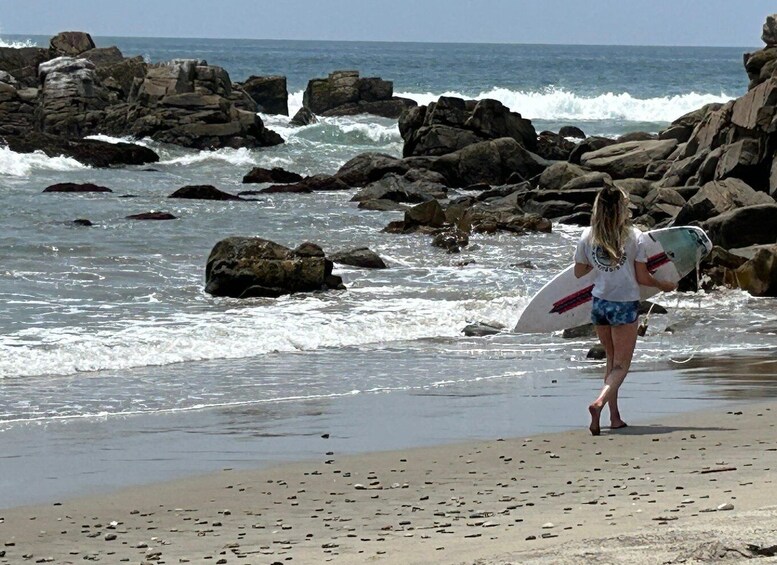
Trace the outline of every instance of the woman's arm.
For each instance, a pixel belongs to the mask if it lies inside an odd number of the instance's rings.
[[[677,284],[669,281],[660,281],[651,275],[647,268],[646,263],[637,261],[635,261],[635,271],[637,282],[641,285],[655,287],[665,292],[669,292],[674,290],[677,288]]]
[[[574,266],[574,274],[576,278],[580,278],[584,276],[590,272],[594,268],[590,265],[585,263],[580,263],[576,262]]]

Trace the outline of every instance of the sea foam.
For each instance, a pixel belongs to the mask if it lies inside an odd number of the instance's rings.
[[[49,375],[65,375],[88,371],[129,369],[134,367],[159,366],[191,361],[255,357],[276,352],[304,351],[408,340],[459,336],[462,328],[472,319],[486,319],[509,325],[526,299],[501,297],[495,300],[440,301],[417,298],[378,298],[365,303],[357,300],[345,311],[333,312],[328,301],[311,298],[304,299],[286,298],[270,306],[239,307],[223,312],[207,312],[199,314],[178,314],[164,320],[125,320],[120,328],[98,329],[81,326],[27,330],[0,336],[0,375],[7,378]]]
[[[692,111],[712,102],[726,102],[734,98],[723,93],[717,94],[704,93],[700,94],[693,92],[681,95],[640,99],[627,92],[619,93],[606,93],[595,96],[582,96],[564,89],[552,87],[541,91],[519,91],[502,88],[496,88],[480,93],[474,97],[451,91],[438,94],[429,92],[425,93],[401,92],[396,95],[410,98],[423,105],[436,101],[441,96],[447,96],[478,100],[487,98],[496,99],[512,110],[529,119],[582,121],[593,120],[612,120],[636,122],[670,122],[684,114]]]
[[[23,177],[29,176],[35,171],[41,171],[45,170],[54,171],[69,171],[81,169],[87,169],[88,167],[71,158],[61,156],[55,157],[49,157],[41,151],[36,151],[32,153],[17,153],[12,151],[6,147],[0,147],[0,176]]]

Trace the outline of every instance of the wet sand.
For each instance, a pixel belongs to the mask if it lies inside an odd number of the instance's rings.
[[[601,437],[591,437],[586,429],[517,438],[347,456],[323,449],[318,460],[250,471],[225,468],[214,474],[35,506],[0,510],[0,563],[81,563],[85,561],[145,563],[576,563],[594,561],[612,563],[677,563],[712,555],[735,557],[772,552],[777,528],[777,485],[773,482],[777,466],[776,401],[715,408],[612,431],[604,427]]]

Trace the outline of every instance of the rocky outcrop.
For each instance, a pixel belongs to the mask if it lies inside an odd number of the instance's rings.
[[[724,213],[711,218],[702,224],[714,244],[726,249],[730,249],[777,242],[777,203],[773,202],[732,209]]]
[[[76,139],[99,132],[104,116],[104,111],[111,102],[108,92],[102,87],[96,74],[94,64],[87,60],[62,56],[39,65],[39,77],[41,85],[39,103],[34,113],[39,131],[72,139]]]
[[[57,184],[51,185],[45,188],[43,192],[46,193],[56,192],[65,193],[109,193],[114,192],[109,188],[89,183],[59,183]]]
[[[302,181],[303,177],[297,173],[291,172],[279,167],[275,167],[271,169],[267,169],[262,167],[255,167],[243,177],[242,182],[245,183],[293,183]]]
[[[463,187],[480,183],[495,185],[505,184],[510,178],[530,179],[539,174],[550,164],[526,149],[510,136],[498,139],[472,144],[458,151],[443,156],[434,161],[431,168],[445,177],[447,185],[453,187]]]
[[[384,269],[389,268],[378,254],[366,247],[362,247],[355,249],[334,253],[329,256],[332,261],[336,263],[363,268],[372,269]]]
[[[315,244],[305,243],[293,250],[271,241],[260,238],[231,237],[220,241],[214,246],[208,258],[205,273],[205,291],[211,295],[238,298],[261,297],[276,297],[286,294],[344,288],[341,278],[332,274],[333,262],[325,257],[324,251]]]
[[[238,109],[229,98],[232,87],[228,74],[220,67],[207,65],[204,61],[192,60],[178,60],[150,66],[143,80],[135,82],[129,97],[125,115],[115,115],[114,133],[126,134],[128,128],[130,134],[139,137],[150,137],[158,141],[200,149],[213,149],[223,147],[256,147],[276,145],[284,141],[276,133],[266,129],[260,118],[254,113]]]
[[[777,296],[777,245],[772,245],[757,250],[753,258],[734,271],[734,278],[737,286],[755,296],[766,296],[773,297]]]
[[[0,48],[0,134],[7,138],[37,132],[59,136],[67,140],[78,140],[86,136],[103,133],[120,136],[150,137],[158,141],[199,149],[227,147],[262,147],[284,143],[280,136],[265,128],[255,109],[243,110],[238,100],[233,99],[232,84],[225,70],[198,60],[179,60],[148,66],[141,57],[125,58],[116,47],[96,48],[89,35],[79,32],[65,32],[53,38],[49,49],[27,48],[22,49]],[[253,100],[244,93],[245,100]]]
[[[289,123],[290,125],[300,127],[309,125],[317,123],[318,121],[314,114],[307,108],[301,107],[295,114],[292,118]]]
[[[607,173],[614,179],[631,178],[642,178],[651,162],[667,158],[676,147],[678,143],[674,138],[664,140],[629,141],[608,146],[582,155],[580,161],[581,165],[590,169]]]
[[[20,84],[8,73],[0,70],[0,137],[9,136],[21,136],[33,130],[34,126],[34,116],[37,98],[38,90],[30,88],[26,89],[20,88]]]
[[[257,111],[268,114],[289,115],[288,104],[288,100],[287,81],[285,76],[255,76],[251,75],[244,83],[238,83],[242,88],[257,104]]]
[[[675,224],[680,225],[703,221],[723,213],[740,208],[762,204],[774,204],[774,199],[767,194],[756,191],[744,182],[738,179],[731,178],[721,181],[712,181],[706,184],[692,197],[683,205],[676,215]]]
[[[68,31],[66,32],[61,32],[50,39],[50,49],[59,55],[75,57],[86,51],[96,48],[96,46],[89,33],[74,31]]]
[[[442,96],[437,102],[412,109],[402,116],[399,122],[400,133],[404,141],[403,156],[441,156],[463,149],[470,145],[489,140],[510,137],[527,150],[531,151],[537,148],[537,136],[530,120],[523,119],[519,113],[512,112],[498,101],[489,99],[477,101],[466,101],[462,99]]]
[[[358,71],[335,71],[324,79],[313,79],[309,81],[303,96],[303,105],[315,114],[327,116],[336,116],[362,114],[372,114],[396,119],[407,109],[418,105],[415,101],[393,96],[393,83],[379,78],[360,78]]]
[[[58,136],[36,133],[6,137],[7,146],[13,151],[19,153],[30,153],[40,150],[50,157],[64,156],[72,158],[84,164],[95,167],[107,167],[125,165],[142,165],[159,161],[159,156],[151,149],[135,144],[122,142],[112,143],[92,139],[68,140]]]
[[[180,188],[168,196],[170,198],[193,199],[205,200],[228,201],[243,200],[239,196],[233,195],[220,190],[211,185],[189,185]]]

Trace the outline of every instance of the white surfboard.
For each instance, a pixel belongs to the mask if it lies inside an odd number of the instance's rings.
[[[595,275],[594,271],[579,279],[574,276],[572,264],[540,289],[523,311],[513,331],[524,333],[539,333],[560,330],[590,323],[592,300],[591,292]],[[659,280],[677,282],[684,276],[694,270],[699,261],[711,251],[713,245],[702,228],[688,226],[665,228],[646,232],[649,237],[645,239],[648,261],[648,270]],[[658,293],[658,288],[641,286],[641,296],[643,300]]]

